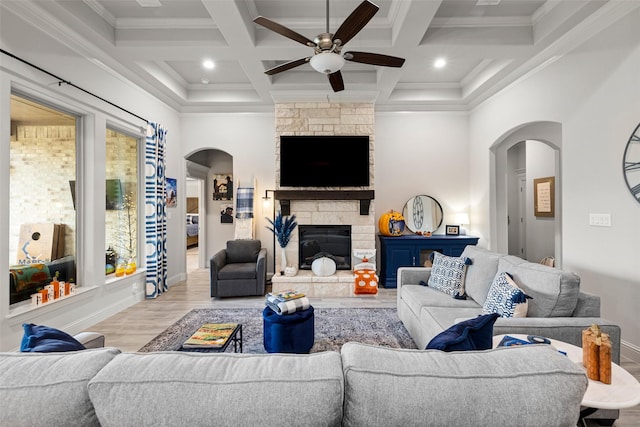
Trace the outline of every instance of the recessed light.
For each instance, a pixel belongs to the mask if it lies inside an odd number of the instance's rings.
[[[434,67],[437,68],[441,68],[445,67],[447,63],[446,59],[442,58],[437,58],[434,62]]]
[[[204,60],[202,64],[204,68],[208,69],[210,70],[214,68],[215,66],[214,62],[211,60]]]
[[[209,82],[209,79],[205,78],[202,78],[201,81],[202,85],[203,83],[204,85],[209,84],[210,80]]]

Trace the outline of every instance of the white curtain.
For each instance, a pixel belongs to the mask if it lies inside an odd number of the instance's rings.
[[[159,124],[149,122],[147,128],[147,132],[145,148],[145,251],[146,259],[146,298],[154,298],[168,290],[167,281],[166,216],[165,147],[167,131]]]

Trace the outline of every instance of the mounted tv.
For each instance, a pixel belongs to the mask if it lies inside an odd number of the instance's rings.
[[[369,136],[280,136],[280,186],[285,187],[361,187],[370,185],[369,172]]]
[[[120,179],[106,179],[106,210],[122,210],[124,203],[122,187]],[[69,181],[74,210],[76,209],[76,180],[71,180],[73,181]]]

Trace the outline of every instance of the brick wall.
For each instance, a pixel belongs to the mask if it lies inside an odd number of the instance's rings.
[[[276,155],[276,188],[281,189],[291,189],[280,186],[279,156],[281,135],[368,135],[370,142],[370,186],[356,189],[374,189],[374,149],[375,145],[374,124],[374,105],[369,103],[336,104],[332,103],[283,103],[275,105],[276,133],[275,137]],[[356,200],[320,201],[291,200],[291,213],[296,215],[299,224],[322,225],[352,225],[352,249],[375,249],[375,201],[371,202],[369,215],[359,215],[360,203]],[[287,263],[298,266],[298,235],[295,233],[286,249]],[[276,254],[276,266],[280,266],[280,250]],[[314,190],[319,188],[308,187],[303,190]],[[341,190],[355,188],[335,188]]]
[[[69,182],[76,179],[76,146],[75,126],[16,126],[11,142],[10,185],[10,205],[9,262],[15,264],[21,225],[29,223],[54,223],[65,224],[65,255],[75,254],[76,223]]]
[[[69,181],[76,180],[76,143],[75,126],[29,126],[17,125],[11,141],[10,190],[11,203],[10,212],[10,264],[15,263],[19,243],[20,225],[28,223],[57,223],[65,225],[65,255],[75,255],[76,227],[76,212],[73,205]],[[107,129],[106,149],[107,155],[107,178],[120,178],[123,183],[123,190],[135,193],[137,185],[137,139]],[[123,228],[117,224],[122,220],[122,211],[107,210],[106,215],[106,244],[115,244],[117,232]]]

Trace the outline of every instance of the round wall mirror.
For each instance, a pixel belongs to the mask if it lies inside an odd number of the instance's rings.
[[[424,233],[429,232],[433,233],[439,228],[443,220],[443,211],[441,206],[438,201],[430,196],[424,195],[419,195],[413,197],[407,201],[403,209],[403,216],[405,220],[405,225],[410,231],[415,233],[419,232]]]

